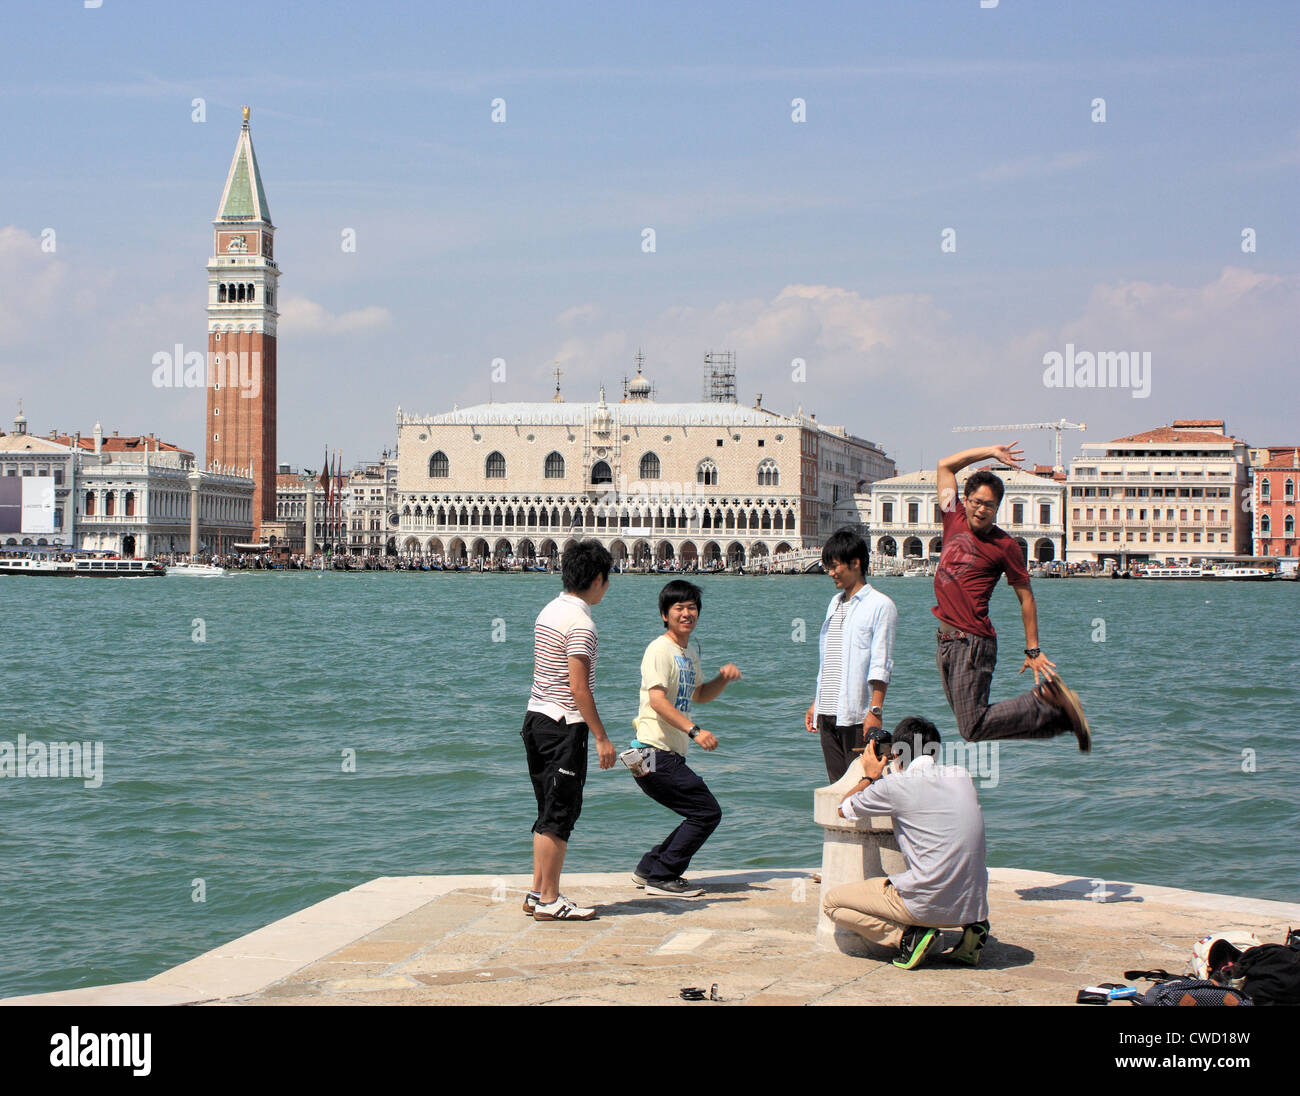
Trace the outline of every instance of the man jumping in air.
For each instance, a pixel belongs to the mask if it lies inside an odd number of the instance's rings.
[[[1004,493],[1003,480],[988,470],[974,471],[964,483],[964,497],[959,504],[956,472],[980,460],[993,459],[1014,469],[1022,463],[1023,451],[1011,445],[969,449],[940,460],[937,470],[938,497],[943,514],[942,552],[935,578],[936,607],[932,610],[939,621],[937,661],[946,698],[955,715],[960,734],[968,741],[1051,737],[1073,731],[1082,752],[1089,752],[1092,736],[1078,696],[1063,684],[1053,664],[1039,648],[1036,606],[1020,545],[993,522]],[[1033,670],[1036,686],[1022,695],[990,705],[989,692],[997,655],[997,636],[988,616],[988,598],[1003,572],[1019,599],[1025,632],[1025,658],[1020,671]]]

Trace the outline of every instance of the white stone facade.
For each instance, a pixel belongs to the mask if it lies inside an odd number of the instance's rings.
[[[568,543],[594,536],[619,559],[747,562],[820,543],[827,532],[817,528],[818,483],[807,475],[807,436],[822,431],[812,419],[726,403],[657,403],[632,384],[628,401],[610,404],[565,402],[485,404],[427,417],[398,414],[398,551],[473,558],[481,556],[555,557]],[[845,443],[882,456],[870,443],[844,435]]]
[[[190,553],[190,486],[187,478],[195,463],[186,456],[170,452],[133,454],[80,454],[75,487],[76,547],[115,551],[123,556],[140,558],[163,554],[231,554],[231,544],[249,539],[252,529],[252,481],[246,476],[205,471],[199,494],[199,544],[197,552]]]
[[[940,554],[942,543],[942,517],[934,470],[926,470],[872,483],[867,494],[866,522],[869,527],[869,545],[874,558],[884,557],[925,559]],[[991,469],[1004,482],[1005,494],[994,520],[998,526],[1019,542],[1029,561],[1047,561],[1065,558],[1065,484],[1018,470]],[[966,468],[956,475],[959,491],[976,468]]]

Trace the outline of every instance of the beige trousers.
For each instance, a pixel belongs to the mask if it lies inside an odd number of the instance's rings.
[[[889,878],[877,877],[860,883],[846,884],[833,888],[825,897],[823,903],[824,912],[835,924],[852,930],[865,938],[868,942],[887,949],[895,949],[900,946],[903,928],[917,923]]]

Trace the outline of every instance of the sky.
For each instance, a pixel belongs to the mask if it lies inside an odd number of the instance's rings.
[[[557,363],[566,400],[618,397],[639,348],[660,401],[698,400],[707,350],[736,352],[740,403],[808,412],[878,443],[907,472],[969,445],[1009,441],[1001,432],[953,435],[953,427],[1072,420],[1064,451],[1185,418],[1219,418],[1252,446],[1300,443],[1295,381],[1300,329],[1300,233],[1297,222],[1299,6],[1289,3],[932,0],[837,4],[601,4],[267,3],[256,5],[70,0],[8,7],[0,197],[0,424],[7,428],[21,398],[31,431],[152,433],[203,455],[204,391],[154,387],[155,353],[204,349],[211,227],[246,105],[275,230],[280,279],[278,458],[316,468],[327,445],[350,465],[396,445],[395,410],[431,415],[471,403],[550,399]],[[1054,384],[1046,363],[1073,355],[1129,352],[1144,367],[1110,387]],[[1031,461],[1051,462],[1053,432],[1016,431]]]

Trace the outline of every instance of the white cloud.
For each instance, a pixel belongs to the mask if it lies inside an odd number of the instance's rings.
[[[1074,318],[1045,322],[1023,315],[1018,329],[999,335],[958,323],[927,293],[870,297],[833,285],[788,285],[773,297],[723,301],[710,308],[675,307],[662,313],[648,336],[614,329],[571,336],[553,355],[565,364],[568,399],[594,399],[594,385],[636,370],[631,358],[640,344],[646,353],[646,370],[662,402],[699,400],[705,351],[736,350],[740,401],[750,404],[758,391],[776,412],[801,408],[882,444],[908,468],[962,446],[951,427],[1067,419],[1090,423],[1088,435],[1070,435],[1069,443],[1103,440],[1184,417],[1225,417],[1240,436],[1272,435],[1282,429],[1276,406],[1293,402],[1276,388],[1300,341],[1300,279],[1229,267],[1206,285],[1182,286],[1138,280],[1096,285]],[[1043,385],[1043,355],[1070,342],[1080,349],[1152,351],[1151,397],[1136,400],[1130,391],[1050,389]],[[1026,437],[1031,459],[1049,461],[1053,437],[1048,431]],[[797,357],[806,363],[806,382],[793,381],[791,363]]]
[[[587,302],[567,309],[555,317],[555,323],[562,327],[571,327],[588,324],[598,316],[600,311],[597,305],[591,302]]]
[[[382,306],[369,306],[335,315],[326,310],[324,306],[305,297],[290,297],[283,300],[280,307],[280,326],[284,333],[295,335],[344,334],[389,327],[392,322],[392,313]]]
[[[84,288],[73,289],[68,265],[53,253],[42,251],[42,238],[11,225],[0,228],[0,285],[5,289],[0,295],[0,345],[17,345],[36,338],[49,322],[57,316],[62,322],[68,318],[66,305],[71,304],[84,308],[91,303]]]

